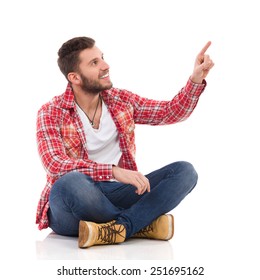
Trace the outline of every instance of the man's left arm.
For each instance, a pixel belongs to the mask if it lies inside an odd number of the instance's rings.
[[[159,125],[172,124],[178,122],[183,121],[188,118],[195,108],[201,94],[204,90],[206,85],[205,79],[214,64],[209,55],[205,54],[207,50],[211,44],[209,41],[202,49],[197,56],[195,62],[193,72],[189,79],[187,83],[171,101],[158,101],[142,98],[136,95],[133,95],[134,100],[132,104],[135,104],[134,117],[136,123],[142,124]]]

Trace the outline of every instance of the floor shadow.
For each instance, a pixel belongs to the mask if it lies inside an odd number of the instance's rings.
[[[140,239],[132,238],[121,244],[95,246],[85,249],[78,248],[78,239],[73,237],[64,237],[51,232],[41,241],[37,240],[36,243],[36,258],[40,260],[168,260],[173,259],[173,249],[170,241],[164,241],[145,239]]]

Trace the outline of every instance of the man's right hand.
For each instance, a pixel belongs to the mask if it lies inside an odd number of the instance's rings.
[[[130,184],[136,187],[136,192],[138,195],[142,195],[145,191],[150,192],[150,184],[148,178],[147,179],[144,175],[137,171],[134,171],[121,168],[117,166],[113,166],[112,170],[113,174],[113,177],[118,181],[125,184]]]

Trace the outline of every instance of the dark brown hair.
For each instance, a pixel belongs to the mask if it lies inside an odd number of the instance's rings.
[[[69,40],[62,45],[58,52],[58,65],[61,71],[67,79],[67,77],[68,73],[77,71],[78,69],[79,63],[80,65],[79,55],[81,51],[88,48],[92,48],[95,44],[95,40],[91,38],[87,37],[76,37]]]

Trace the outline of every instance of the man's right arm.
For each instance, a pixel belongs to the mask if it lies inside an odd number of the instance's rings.
[[[53,116],[50,109],[46,108],[39,111],[37,118],[37,139],[38,151],[43,165],[48,175],[56,179],[67,173],[71,171],[78,171],[86,174],[93,178],[94,181],[105,181],[109,180],[113,178],[112,171],[112,164],[99,164],[88,159],[87,152],[83,151],[80,152],[76,150],[69,155],[66,151],[65,143],[60,131],[60,125],[58,120],[61,117]],[[77,139],[79,142],[81,141]]]
[[[121,168],[117,166],[113,166],[112,170],[113,174],[113,176],[116,180],[125,184],[130,184],[136,187],[136,193],[139,195],[143,194],[145,191],[150,192],[150,184],[148,178],[147,178],[141,173],[137,171],[134,171]]]

